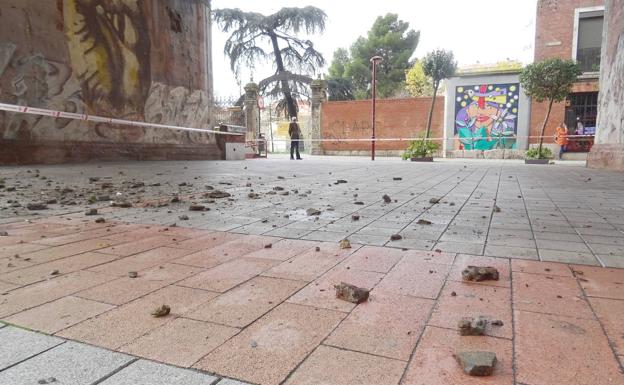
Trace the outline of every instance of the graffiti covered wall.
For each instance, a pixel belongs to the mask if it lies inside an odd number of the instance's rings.
[[[513,74],[482,74],[478,76],[466,76],[450,78],[447,82],[447,100],[445,125],[446,129],[446,136],[445,145],[447,154],[454,151],[525,150],[528,143],[528,135],[530,111],[530,103],[520,86],[517,73]]]
[[[208,50],[210,46],[209,0],[4,0],[0,15],[3,21],[0,25],[0,102],[27,106],[125,119],[197,127],[209,127],[212,85]],[[177,152],[181,158],[210,158],[214,138],[205,134],[161,129],[113,126],[106,123],[92,123],[0,112],[0,163],[52,163],[83,160],[84,154],[109,159],[132,158],[148,159],[171,158]]]

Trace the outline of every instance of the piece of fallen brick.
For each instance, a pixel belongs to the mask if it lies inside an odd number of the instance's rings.
[[[342,282],[338,285],[335,285],[334,287],[336,291],[336,298],[344,300],[353,303],[358,304],[367,301],[369,296],[369,289],[360,288],[356,286]]]
[[[350,249],[351,247],[350,241],[348,239],[344,239],[340,241],[339,245],[340,249]]]
[[[484,335],[486,327],[488,322],[486,318],[482,317],[472,318],[474,317],[465,317],[458,322],[458,326],[459,334],[463,336],[477,336]]]
[[[493,267],[467,266],[462,272],[462,281],[470,281],[479,282],[491,280],[499,281],[499,273],[497,269]]]
[[[467,351],[455,354],[455,357],[460,366],[465,373],[471,376],[488,376],[492,375],[497,361],[496,354],[492,352],[484,351]]]

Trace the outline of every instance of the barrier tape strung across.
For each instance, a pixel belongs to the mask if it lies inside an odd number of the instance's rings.
[[[0,103],[0,111],[4,111],[16,113],[20,113],[58,118],[62,118],[93,122],[142,127],[160,128],[178,130],[210,133],[217,134],[237,136],[243,136],[244,134],[205,129],[178,126],[118,119],[85,114],[74,113],[7,104]],[[301,139],[298,141],[313,142],[374,142],[406,141],[421,140],[421,137],[413,138],[351,138]],[[556,137],[555,136],[524,136],[502,137],[500,139],[516,140],[522,138],[535,139]],[[580,138],[590,138],[595,135],[567,135],[567,139]],[[455,140],[456,138],[435,137],[426,139],[430,141]],[[290,142],[292,139],[273,139],[272,142]],[[270,141],[266,139],[254,139],[246,141]],[[482,138],[473,138],[473,140],[478,140]],[[492,137],[495,140],[500,138]]]
[[[61,118],[101,123],[130,126],[160,128],[176,130],[209,133],[225,135],[241,136],[245,134],[237,133],[225,132],[214,130],[186,127],[171,125],[134,121],[104,117],[93,115],[74,113],[52,110],[7,104],[0,103],[0,111],[5,111],[9,112],[51,117],[56,118]]]

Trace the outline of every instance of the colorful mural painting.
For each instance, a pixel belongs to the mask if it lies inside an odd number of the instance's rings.
[[[464,86],[457,86],[455,92],[455,128],[454,133],[457,140],[459,149],[470,150],[515,149],[517,142],[517,134],[520,88],[518,83],[510,84],[488,84]]]

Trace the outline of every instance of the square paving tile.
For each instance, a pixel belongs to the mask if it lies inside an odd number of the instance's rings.
[[[591,309],[585,300],[583,294],[574,278],[569,277],[553,276],[537,274],[517,273],[513,273],[513,292],[515,309],[540,313],[555,314],[573,317],[592,319],[594,318]]]
[[[30,385],[37,384],[39,380],[54,377],[57,383],[65,385],[81,385],[95,383],[114,371],[119,369],[130,362],[132,358],[129,356],[82,344],[66,342],[31,359],[10,368],[0,373],[0,383],[15,385]]]
[[[5,320],[13,324],[51,334],[53,334],[61,330],[114,308],[114,306],[102,303],[71,296],[67,296],[56,300],[17,314],[7,318]]]
[[[196,251],[208,249],[218,246],[224,243],[239,239],[244,236],[225,232],[209,232],[208,234],[195,238],[193,238],[182,241],[175,242],[168,246],[172,247],[181,248]]]
[[[324,243],[319,246],[320,251],[310,250],[278,265],[264,273],[263,275],[280,278],[305,281],[310,282],[338,264],[356,250],[354,249],[338,250],[337,245]]]
[[[4,369],[54,347],[64,342],[62,339],[24,330],[15,327],[7,326],[0,329],[0,341],[3,341],[0,345],[0,371]]]
[[[138,360],[110,377],[100,384],[105,385],[169,385],[173,384],[196,385],[205,385],[212,384],[217,378],[213,376],[195,371],[182,369],[156,363],[144,360]]]
[[[280,262],[266,259],[244,258],[238,258],[231,261],[205,271],[180,282],[180,285],[190,287],[218,292],[224,292],[256,276],[278,264]]]
[[[427,326],[421,340],[418,345],[403,382],[404,385],[481,385],[486,383],[490,385],[510,385],[514,384],[512,368],[512,341],[498,338],[478,336],[460,336],[457,331]],[[472,377],[465,374],[455,359],[453,355],[463,351],[493,351],[497,357],[497,363],[492,376],[486,378],[482,377]]]
[[[432,314],[428,324],[434,326],[457,330],[458,322],[464,317],[474,317],[483,316],[490,320],[503,320],[503,326],[493,326],[489,324],[486,329],[486,335],[511,339],[513,333],[511,308],[511,290],[507,288],[448,281]]]
[[[175,237],[160,235],[146,238],[136,238],[129,242],[113,246],[99,250],[99,252],[121,256],[127,256],[150,250],[173,243]]]
[[[325,344],[347,349],[400,360],[408,361],[417,341],[421,334],[434,302],[430,300],[397,295],[389,296],[377,293],[374,289],[368,301],[358,305],[330,336],[326,339]]]
[[[397,385],[406,366],[405,362],[349,351],[323,346],[319,346],[296,370],[285,383],[285,385],[317,385],[321,384],[344,385]]]
[[[624,299],[624,269],[612,269],[583,266],[573,266],[573,270],[585,292],[589,296],[618,299]]]
[[[23,258],[29,258],[32,263],[44,263],[96,250],[105,248],[115,244],[115,242],[102,239],[93,239],[54,247],[49,247],[37,251],[21,254],[19,255]]]
[[[238,333],[239,329],[183,318],[178,318],[150,332],[127,345],[121,347],[120,351],[142,357],[183,367],[188,367]]]
[[[155,249],[123,258],[101,265],[89,268],[90,271],[100,272],[108,275],[127,276],[129,271],[137,271],[144,270],[162,264],[169,262],[174,259],[179,258],[192,252],[188,250],[168,247],[160,247]]]
[[[612,344],[619,355],[624,355],[624,300],[617,300],[591,297],[588,299],[596,315],[603,326]]]
[[[284,261],[311,249],[318,245],[318,242],[287,239],[274,238],[273,240],[268,240],[266,244],[271,244],[271,248],[265,248],[246,254],[245,257],[252,258],[263,258],[275,260]]]
[[[539,262],[535,261],[512,260],[511,263],[512,271],[515,272],[538,274],[553,276],[573,277],[572,271],[568,265],[560,263]]]
[[[200,306],[194,311],[188,314],[189,318],[213,322],[234,327],[245,327],[285,300],[304,286],[305,282],[265,277],[256,277],[232,290],[215,298],[209,302]]]
[[[344,262],[351,268],[366,271],[385,273],[389,272],[392,267],[405,255],[405,252],[399,249],[395,249],[380,247],[366,246],[359,249],[354,253]]]
[[[510,277],[510,270],[509,259],[504,258],[482,257],[480,256],[464,255],[459,254],[456,258],[448,279],[455,281],[462,282],[462,276],[461,272],[468,266],[488,266],[495,267],[499,273],[499,281],[493,281],[473,282],[473,284],[477,284],[494,286],[509,287],[511,286]]]
[[[592,320],[526,312],[522,311],[515,311],[516,337],[515,343],[516,357],[516,376],[518,382],[535,385],[570,384],[578,385],[613,384],[624,385],[624,376],[620,371],[618,363],[598,322]],[[599,362],[600,368],[596,370]]]
[[[379,292],[433,299],[437,298],[450,268],[449,265],[431,263],[405,257],[398,263],[391,270],[382,280],[376,288]]]
[[[247,381],[264,385],[279,385],[286,377],[335,327],[345,317],[344,313],[291,304],[282,304],[194,365],[196,368]]]
[[[62,331],[58,335],[67,338],[105,347],[111,349],[116,349],[123,345],[127,344],[148,332],[170,321],[177,316],[183,315],[203,303],[215,297],[217,293],[212,293],[200,290],[173,286],[168,286],[153,293],[93,318],[80,323]],[[171,314],[166,317],[155,318],[150,314],[153,310],[164,304],[168,304],[171,308]]]

